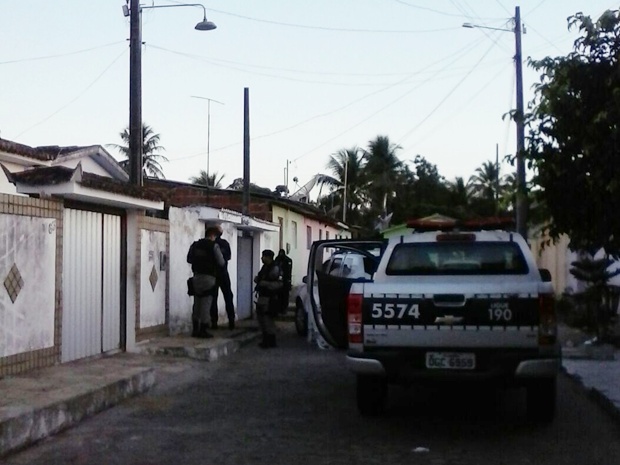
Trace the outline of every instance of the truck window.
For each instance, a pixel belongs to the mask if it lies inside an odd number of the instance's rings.
[[[411,243],[399,244],[394,248],[386,268],[386,274],[391,275],[484,275],[527,274],[529,269],[518,245],[511,242],[430,242],[426,243]]]

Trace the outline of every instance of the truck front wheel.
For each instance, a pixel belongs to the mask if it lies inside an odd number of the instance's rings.
[[[378,376],[357,375],[357,404],[359,412],[365,416],[377,416],[384,410],[387,397],[387,383],[386,379]]]

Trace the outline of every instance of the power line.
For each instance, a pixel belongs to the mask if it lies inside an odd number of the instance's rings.
[[[440,63],[448,61],[446,65],[438,70],[431,76],[427,79],[423,81],[417,86],[391,103],[374,113],[370,116],[337,136],[338,137],[361,124],[392,104],[428,82],[435,80],[436,76],[445,70],[454,68],[454,61],[451,59],[456,56],[463,57],[464,53],[467,49],[471,50],[483,40],[482,37],[465,45],[453,53],[438,60],[423,68],[428,69]],[[251,141],[272,136],[296,128],[314,120],[331,115],[373,96],[386,91],[410,79],[411,75],[404,78],[381,89],[374,91],[333,110],[321,114],[315,115],[305,120],[282,129],[258,136],[252,137]],[[211,150],[211,152],[224,150],[242,144],[242,142],[237,142]],[[178,158],[174,161],[194,158],[203,155],[202,151],[193,155]],[[320,147],[319,146],[291,161],[296,161]],[[320,146],[322,146],[334,139],[329,140]]]
[[[79,54],[84,53],[118,44],[125,43],[125,41],[118,41],[116,42],[110,43],[85,49],[59,54],[49,55],[45,56],[33,57],[6,61],[0,62],[0,65],[12,64],[26,62],[57,58],[59,58]]]
[[[537,10],[540,7],[547,1],[545,0],[541,0],[535,7],[528,11],[528,14],[530,14]]]
[[[412,4],[408,2],[401,0],[392,0],[398,3],[404,5],[408,7],[421,10],[428,11],[442,15],[447,16],[463,18],[463,14],[450,13],[443,11],[438,10],[431,8]],[[500,19],[498,18],[487,18],[490,19]]]
[[[217,63],[218,60],[212,61],[212,59],[198,55],[181,52],[169,49],[156,45],[150,44],[151,48],[168,53],[192,59],[227,69],[230,69],[244,73],[302,83],[338,86],[355,87],[365,87],[392,86],[392,83],[372,82],[341,82],[318,80],[312,80],[255,71],[241,68],[237,66],[231,66]],[[416,71],[418,72],[400,73],[394,75],[401,76],[405,75],[408,79],[419,74],[425,74],[433,71]],[[450,67],[449,72],[457,72],[463,68],[465,67]],[[240,64],[240,66],[253,66],[249,65]],[[357,76],[363,76],[361,73]],[[450,78],[450,75],[445,76]],[[302,73],[302,71],[296,71]]]
[[[321,26],[300,24],[284,22],[262,19],[216,9],[212,8],[208,8],[208,10],[221,14],[239,18],[247,20],[279,26],[333,32],[358,33],[400,34],[405,34],[445,32],[448,31],[458,29],[457,27],[421,30],[386,30],[374,29],[352,28],[336,28]],[[178,4],[183,2],[171,0],[167,1]]]
[[[292,160],[294,162],[298,160],[320,148],[344,134],[345,134],[355,128],[372,118],[384,110],[401,100],[408,95],[422,86],[422,84],[432,81],[434,76],[431,76],[423,83],[414,87],[374,112],[369,116],[365,118],[333,137],[319,145],[299,156]],[[475,67],[490,51],[492,47],[489,48],[489,49],[471,70],[467,73],[466,78],[473,71]],[[449,62],[446,67],[451,66]]]
[[[35,127],[36,127],[44,123],[69,106],[77,100],[83,95],[111,68],[127,51],[125,48],[122,53],[117,56],[86,88],[75,97],[64,105],[42,120],[36,123],[17,134],[16,138],[18,138]]]
[[[224,65],[218,64],[218,62],[225,63],[252,68],[264,69],[306,75],[310,74],[328,76],[355,77],[383,77],[402,76],[416,74],[420,74],[424,72],[414,71],[409,71],[389,73],[364,73],[318,71],[311,69],[302,69],[284,68],[261,65],[257,64],[245,63],[229,60],[187,53],[169,49],[158,45],[149,44],[150,47],[170,53],[190,58],[201,60],[214,65],[224,67]],[[245,72],[251,72],[246,70],[241,70]],[[458,69],[457,67],[452,69]],[[239,69],[233,68],[230,69]]]
[[[397,144],[400,145],[403,140],[416,130],[430,118],[448,99],[463,83],[471,74],[476,68],[479,63],[488,55],[495,44],[493,43],[475,64],[465,76],[460,80],[428,114],[416,125],[410,130],[401,137]]]
[[[432,129],[428,132],[424,134],[421,138],[416,139],[416,143],[420,143],[435,132],[439,128],[447,121],[448,121],[458,114],[472,101],[476,99],[481,93],[487,89],[488,85],[495,81],[498,76],[505,72],[505,68],[502,68],[496,73],[488,80],[474,93],[464,102],[458,110],[451,112],[449,116],[441,121]]]

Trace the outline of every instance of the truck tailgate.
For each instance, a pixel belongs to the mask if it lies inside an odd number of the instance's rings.
[[[511,282],[511,292],[497,292],[498,285],[481,283],[474,287],[470,283],[450,286],[450,292],[445,292],[445,288],[430,288],[424,285],[425,293],[416,293],[414,289],[392,288],[390,293],[373,293],[373,284],[367,285],[362,305],[363,339],[364,347],[413,347],[474,348],[510,347],[515,348],[536,348],[538,343],[539,305],[538,287],[532,284],[518,286]]]

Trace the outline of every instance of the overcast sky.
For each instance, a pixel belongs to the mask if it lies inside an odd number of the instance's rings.
[[[397,153],[403,162],[421,154],[449,180],[461,175],[467,180],[484,161],[494,160],[498,145],[500,158],[515,151],[515,125],[502,116],[515,106],[515,36],[512,32],[515,6],[520,6],[523,25],[523,60],[568,54],[578,31],[567,31],[567,17],[580,11],[596,18],[619,5],[610,0],[522,0],[517,4],[504,0],[207,0],[203,4],[218,29],[202,33],[192,28],[204,15],[201,7],[149,9],[142,12],[143,54],[143,120],[159,133],[169,162],[162,165],[167,179],[186,181],[207,167],[207,126],[210,112],[209,170],[224,175],[224,187],[243,175],[243,96],[246,86],[250,94],[251,181],[272,189],[283,182],[288,161],[290,192],[311,179],[316,173],[325,173],[330,154],[353,146],[366,147],[369,141],[383,134],[402,147]],[[0,0],[0,137],[29,145],[85,145],[121,143],[119,134],[129,121],[129,19],[122,15],[123,0]],[[524,63],[525,102],[531,99],[530,87],[539,79]],[[169,5],[183,3],[171,0],[144,0],[142,5]],[[462,28],[464,22],[508,31]],[[191,96],[206,97],[223,103],[210,102]],[[503,164],[503,175],[514,168]]]

